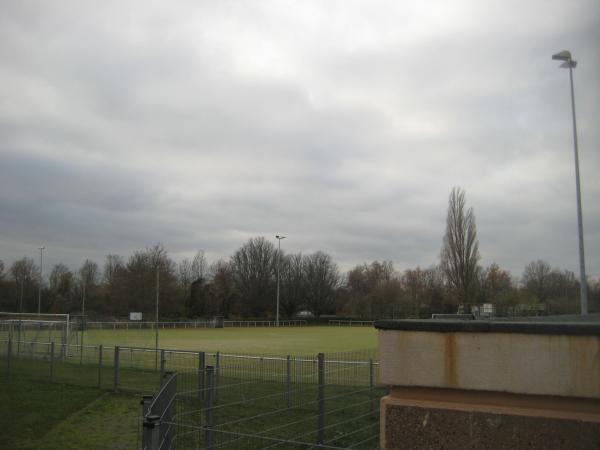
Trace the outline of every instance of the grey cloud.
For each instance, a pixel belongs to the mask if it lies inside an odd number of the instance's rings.
[[[597,79],[600,6],[594,1],[563,4],[502,2],[439,4],[376,2],[343,2],[178,4],[167,7],[133,2],[125,9],[120,1],[93,5],[83,2],[21,2],[2,5],[0,17],[0,158],[1,258],[19,258],[43,239],[56,257],[74,265],[87,256],[100,260],[108,251],[124,254],[161,240],[178,258],[204,247],[210,258],[227,258],[248,236],[287,233],[286,250],[306,252],[323,248],[344,268],[371,259],[394,260],[398,269],[434,264],[439,256],[448,194],[453,185],[463,186],[476,213],[484,263],[495,261],[518,274],[529,260],[544,258],[552,264],[573,270],[577,268],[572,154],[567,74],[550,61],[550,53],[569,47],[581,63],[575,72],[580,129],[584,211],[589,274],[600,276],[600,210],[596,207],[600,186],[596,179],[600,91]]]

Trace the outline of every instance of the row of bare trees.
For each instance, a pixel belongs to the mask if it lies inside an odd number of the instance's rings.
[[[542,260],[529,263],[518,281],[495,263],[485,268],[481,267],[473,208],[467,208],[463,189],[454,188],[449,197],[446,227],[439,264],[428,268],[416,268],[397,273],[390,261],[365,263],[356,266],[343,276],[329,254],[318,251],[308,255],[279,253],[274,244],[262,237],[251,238],[228,259],[209,264],[201,250],[192,258],[175,263],[161,244],[138,251],[127,259],[113,254],[106,256],[102,269],[94,262],[87,259],[75,273],[61,262],[52,267],[47,283],[43,283],[42,312],[78,313],[85,295],[87,312],[100,317],[122,317],[133,311],[143,312],[146,318],[153,320],[158,297],[161,317],[208,317],[212,316],[265,318],[275,316],[277,267],[280,273],[280,311],[282,317],[292,317],[300,311],[307,311],[316,316],[331,314],[371,319],[379,317],[427,317],[434,313],[454,313],[460,304],[492,303],[500,315],[527,314],[533,311],[558,314],[578,312],[579,283],[573,272],[552,268]],[[26,257],[14,262],[7,271],[0,260],[0,310],[36,312],[40,270],[31,258]],[[590,311],[600,310],[600,281],[590,282]],[[541,309],[529,308],[528,305],[544,305]]]
[[[107,255],[102,270],[94,261],[86,260],[75,273],[63,264],[56,264],[51,270],[42,292],[42,312],[80,313],[85,290],[87,311],[91,317],[124,317],[131,311],[141,311],[148,320],[153,320],[158,272],[160,311],[161,317],[210,317],[216,315],[231,317],[273,317],[275,312],[277,249],[262,237],[248,240],[228,261],[220,260],[209,265],[202,252],[177,264],[170,259],[165,249],[159,245],[136,252],[126,261],[118,255]],[[316,316],[328,314],[367,319],[383,317],[428,317],[433,313],[455,313],[460,300],[440,265],[397,272],[389,261],[359,264],[342,275],[328,254],[317,252],[309,255],[281,253],[280,280],[280,317],[292,317],[300,311],[310,311]],[[478,269],[470,287],[470,303],[492,303],[500,314],[528,314],[527,305],[545,305],[544,311],[551,314],[578,313],[579,283],[572,272],[551,267],[540,259],[527,265],[519,280],[495,264]],[[36,312],[40,270],[30,258],[24,258],[13,263],[8,269],[0,262],[0,310]],[[590,281],[590,307],[592,311],[600,306],[600,281]]]
[[[53,266],[47,281],[42,286],[42,312],[65,313],[79,313],[82,309],[84,294],[86,299],[86,310],[91,316],[106,317],[122,317],[133,311],[143,312],[145,317],[153,319],[157,297],[160,305],[160,315],[164,317],[209,317],[215,315],[243,317],[274,317],[275,307],[277,262],[280,262],[281,290],[280,296],[282,317],[290,317],[302,310],[308,310],[317,315],[335,313],[335,299],[341,277],[337,267],[330,256],[322,252],[305,255],[279,255],[274,245],[261,236],[250,240],[237,250],[228,261],[219,260],[209,265],[202,251],[198,252],[194,258],[175,263],[161,244],[136,252],[126,260],[118,255],[111,254],[106,257],[102,271],[96,262],[86,260],[75,273],[62,263]],[[8,272],[4,272],[4,264],[0,261],[0,309],[10,311],[37,312],[38,289],[40,284],[39,269],[30,257],[13,262]]]

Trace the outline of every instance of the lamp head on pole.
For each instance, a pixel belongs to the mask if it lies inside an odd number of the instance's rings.
[[[286,236],[278,235],[274,236],[277,238],[275,239],[281,240],[286,238]]]
[[[557,53],[551,56],[553,60],[565,61],[561,64],[560,68],[575,68],[577,64],[577,62],[573,60],[570,51],[566,50]]]

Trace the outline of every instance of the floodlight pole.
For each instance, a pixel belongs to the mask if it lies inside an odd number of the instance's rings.
[[[570,86],[572,114],[574,149],[576,184],[577,211],[578,223],[579,256],[580,270],[580,295],[581,315],[588,315],[588,303],[587,280],[585,266],[582,211],[581,200],[580,175],[578,149],[578,143],[576,121],[574,90],[573,75],[572,70],[576,67],[577,62],[573,60],[569,51],[562,51],[552,56],[552,59],[565,61],[560,67],[569,69],[570,81]]]
[[[279,327],[279,310],[280,288],[280,267],[281,245],[281,240],[286,238],[286,236],[277,235],[275,236],[278,241],[278,246],[277,269],[277,288],[276,311],[276,326]]]
[[[80,363],[82,363],[83,357],[84,334],[85,332],[85,311],[86,289],[86,281],[88,281],[84,279],[82,285],[82,306],[81,329],[81,333],[80,356]]]
[[[38,247],[39,251],[40,249],[40,267],[39,278],[38,299],[38,315],[40,315],[41,311],[41,299],[42,281],[42,277],[43,257],[43,251],[45,248],[45,246]]]
[[[158,329],[159,307],[159,266],[157,263],[156,272],[156,294],[155,317],[155,368],[158,368]]]

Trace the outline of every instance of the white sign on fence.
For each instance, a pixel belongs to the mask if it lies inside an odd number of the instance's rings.
[[[141,321],[142,319],[142,312],[130,312],[129,320],[134,321]]]

